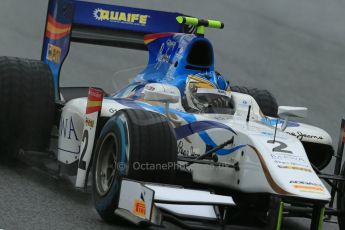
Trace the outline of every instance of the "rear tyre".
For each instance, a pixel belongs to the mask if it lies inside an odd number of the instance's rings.
[[[175,173],[174,167],[177,161],[177,153],[176,138],[173,130],[168,120],[162,115],[148,111],[142,110],[125,110],[117,113],[114,117],[110,118],[103,128],[100,135],[95,149],[93,171],[93,194],[96,210],[103,219],[108,222],[116,222],[120,219],[113,213],[118,205],[121,179],[126,178],[148,182],[160,182],[169,183],[174,179]]]
[[[255,88],[251,88],[238,86],[232,86],[231,89],[233,92],[237,92],[250,95],[251,96],[255,99],[264,115],[272,117],[277,117],[278,107],[277,101],[276,100],[274,96],[268,91]]]
[[[55,104],[53,78],[49,66],[40,61],[7,57],[0,57],[0,103],[2,107],[0,115],[0,129],[2,132],[0,139],[1,152],[6,154],[6,156],[15,156],[20,149],[27,150],[33,150],[40,151],[45,150],[49,142],[50,134],[54,119],[55,109]]]

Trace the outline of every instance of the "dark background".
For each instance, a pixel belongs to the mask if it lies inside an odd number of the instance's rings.
[[[206,35],[214,45],[216,68],[233,84],[268,89],[275,95],[280,105],[305,106],[309,108],[308,118],[303,121],[323,128],[329,132],[337,145],[340,119],[345,116],[345,0],[216,0],[212,1],[198,0],[143,0],[139,1],[127,0],[115,1],[105,0],[100,2],[169,11],[174,11],[192,15],[202,18],[217,19],[224,21],[225,25],[224,31],[208,29]],[[15,229],[115,229],[102,222],[92,207],[91,195],[75,191],[66,181],[56,180],[19,163],[13,164],[0,163],[0,228]],[[110,92],[126,84],[135,73],[147,63],[147,52],[79,44],[72,44],[70,54],[64,65],[61,77],[61,84],[65,86],[83,86],[90,85],[102,87]],[[0,0],[0,55],[24,57],[39,59],[44,29],[47,0]],[[285,222],[286,229],[308,229],[306,220],[293,220]],[[333,224],[326,224],[324,229],[339,229]]]

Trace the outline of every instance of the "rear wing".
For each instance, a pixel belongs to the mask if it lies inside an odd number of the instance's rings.
[[[143,37],[147,34],[164,32],[193,33],[195,28],[180,24],[176,21],[176,17],[184,14],[144,9],[103,4],[73,0],[49,0],[45,32],[41,56],[41,60],[49,65],[53,73],[55,86],[56,98],[59,98],[59,76],[62,65],[68,53],[71,42],[78,42],[108,46],[112,46],[142,50],[146,50]]]

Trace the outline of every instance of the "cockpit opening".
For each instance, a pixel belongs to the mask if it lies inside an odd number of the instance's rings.
[[[212,65],[213,61],[213,50],[211,46],[208,42],[200,40],[193,43],[189,53],[187,57],[187,61],[189,64],[189,65],[205,67]]]

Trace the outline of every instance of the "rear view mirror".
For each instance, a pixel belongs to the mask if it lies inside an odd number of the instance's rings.
[[[278,109],[278,116],[281,118],[285,119],[282,129],[284,131],[286,128],[287,127],[289,118],[305,118],[307,115],[308,109],[305,107],[299,107],[283,106],[279,106]]]
[[[162,84],[157,83],[153,83],[151,84],[147,84],[142,92],[144,96],[144,99],[150,101],[156,101],[164,103],[175,103],[179,102],[180,95],[175,92],[176,91],[170,90]]]
[[[282,118],[291,117],[301,118],[305,118],[307,115],[307,111],[309,110],[305,107],[299,107],[283,106],[279,106],[278,109],[278,116]]]
[[[144,97],[145,100],[152,101],[157,101],[165,104],[165,112],[166,116],[170,119],[169,114],[169,104],[172,103],[178,103],[180,99],[180,95],[179,91],[177,87],[158,83],[150,83],[145,86],[143,91],[142,93]]]

